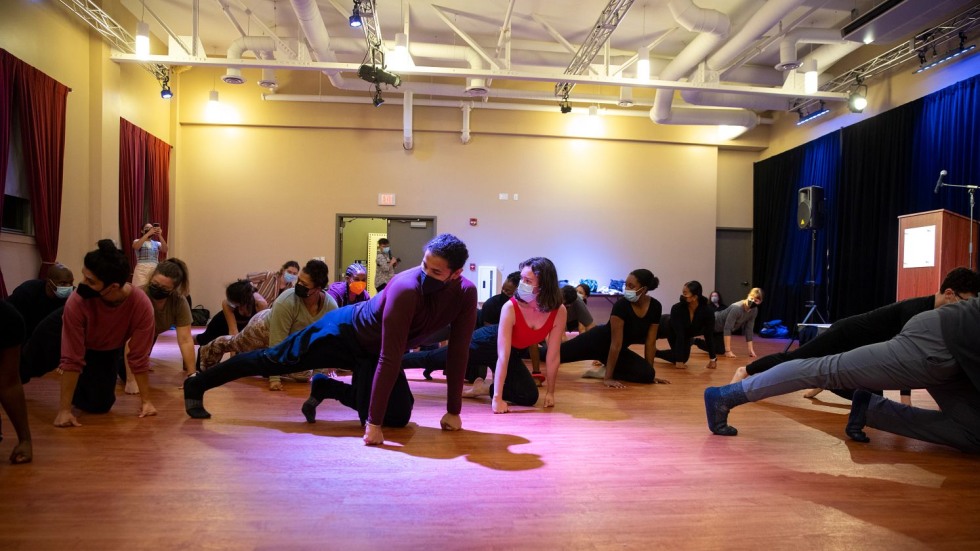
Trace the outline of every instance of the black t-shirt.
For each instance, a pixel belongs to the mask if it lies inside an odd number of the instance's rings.
[[[484,325],[493,324],[499,324],[503,305],[511,298],[502,292],[485,301],[481,310],[482,321]]]
[[[16,308],[23,318],[27,336],[31,335],[41,320],[57,309],[64,306],[68,299],[50,298],[45,292],[46,280],[36,279],[26,281],[16,288],[7,300]]]
[[[21,346],[26,339],[23,318],[15,307],[7,301],[0,301],[0,349],[4,349],[11,348],[15,346]]]
[[[623,334],[623,346],[635,344],[645,344],[650,325],[659,324],[662,313],[662,306],[659,301],[651,297],[649,306],[646,315],[642,318],[638,317],[634,311],[630,302],[624,298],[620,298],[614,305],[610,314],[620,318],[624,321]]]
[[[676,329],[681,330],[683,335],[689,338],[700,336],[712,337],[715,319],[713,305],[709,302],[707,302],[702,299],[695,311],[692,319],[688,309],[688,303],[684,302],[677,302],[672,306],[670,314],[671,325]]]

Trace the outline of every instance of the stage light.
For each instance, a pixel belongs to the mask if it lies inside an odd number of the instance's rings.
[[[570,113],[572,111],[572,107],[568,99],[564,97],[559,103],[561,113],[564,114]]]
[[[848,96],[848,108],[853,113],[862,113],[867,106],[867,86],[863,84],[861,79],[859,77],[856,82],[857,86]]]
[[[396,87],[400,86],[401,80],[399,75],[390,72],[380,67],[365,64],[360,66],[358,73],[359,78],[368,82],[378,84],[386,84]]]
[[[169,86],[169,77],[168,75],[161,78],[161,84],[162,88],[160,94],[161,98],[168,100],[172,98],[173,94]]]
[[[384,99],[382,97],[381,93],[380,86],[377,85],[375,93],[372,98],[372,103],[374,107],[380,107],[384,103]]]
[[[965,46],[962,45],[956,49],[950,51],[944,56],[939,59],[937,55],[931,63],[925,64],[926,61],[924,53],[920,52],[919,57],[921,66],[912,74],[916,74],[928,70],[948,61],[952,60],[975,49],[976,45]]]
[[[796,124],[798,126],[804,124],[824,115],[828,114],[830,111],[829,109],[825,108],[824,104],[821,100],[819,109],[808,114],[806,114],[801,108],[798,112],[800,119]]]
[[[360,4],[359,0],[354,0],[354,3],[352,13],[349,19],[349,26],[353,28],[360,28],[362,24],[360,8]]]

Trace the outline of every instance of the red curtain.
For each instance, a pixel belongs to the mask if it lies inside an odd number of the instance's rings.
[[[132,242],[140,237],[143,225],[148,220],[143,220],[143,212],[147,154],[146,147],[148,134],[125,119],[120,119],[120,130],[119,207],[120,247],[127,252],[131,268],[136,264],[135,252],[132,248]]]
[[[6,50],[0,49],[0,219],[2,219],[2,210],[4,198],[5,182],[8,161],[9,135],[12,115],[13,93],[13,69],[18,60],[9,54]],[[0,298],[6,298],[7,294],[1,268],[0,271]]]
[[[169,240],[168,226],[169,214],[169,173],[171,148],[169,144],[153,136],[148,134],[147,143],[147,172],[149,180],[149,216],[152,222],[160,222],[164,239]],[[161,253],[161,259],[165,256]]]
[[[25,171],[31,189],[31,205],[34,221],[35,239],[41,258],[41,265],[38,277],[45,278],[49,269],[56,261],[59,240],[63,182],[63,167],[67,96],[70,89],[28,64],[20,62],[15,81],[19,100],[18,111],[21,122]]]

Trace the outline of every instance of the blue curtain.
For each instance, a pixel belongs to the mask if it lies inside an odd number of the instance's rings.
[[[795,229],[799,188],[811,185],[824,185],[826,194],[826,225],[817,232],[817,260],[814,272],[818,287],[817,305],[829,321],[867,311],[895,301],[898,251],[897,216],[943,208],[969,216],[969,195],[965,189],[945,188],[937,194],[932,193],[940,170],[948,170],[947,184],[980,185],[980,82],[979,75],[754,165],[754,278],[768,292],[761,319],[780,318],[789,325],[803,319],[810,257],[809,233]]]
[[[813,297],[821,311],[825,310],[827,284],[826,253],[837,217],[832,207],[838,194],[838,165],[840,157],[840,132],[836,132],[754,165],[754,206],[753,265],[754,285],[763,288],[765,299],[758,315],[761,320],[779,319],[788,325],[801,321],[807,312],[804,304],[809,297],[806,285],[812,264],[815,285]],[[799,204],[799,189],[809,186],[818,186],[824,189],[823,222],[821,228],[813,231],[799,229],[796,218]],[[811,263],[811,244],[814,237],[813,258]]]

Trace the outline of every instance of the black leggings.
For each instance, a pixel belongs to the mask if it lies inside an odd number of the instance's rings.
[[[195,343],[200,346],[204,346],[219,337],[230,333],[226,317],[223,311],[219,311],[209,322],[205,331],[195,336]],[[243,330],[247,324],[247,320],[243,321],[236,319],[236,325],[239,332]]]
[[[563,343],[560,348],[561,363],[566,363],[585,360],[607,361],[611,342],[611,330],[607,323],[579,335]],[[634,352],[624,343],[620,351],[612,378],[622,381],[644,384],[653,384],[655,379],[655,369],[645,358]]]
[[[243,377],[281,375],[302,371],[325,368],[351,369],[353,373],[352,384],[341,383],[344,387],[335,398],[341,403],[357,411],[362,425],[367,421],[375,372],[380,355],[363,350],[357,343],[352,327],[338,318],[346,317],[349,323],[350,312],[340,312],[345,309],[336,310],[341,313],[332,317],[341,322],[320,327],[316,338],[307,342],[299,342],[311,334],[305,330],[294,333],[275,347],[236,355],[232,358],[196,375],[193,382],[194,391],[203,392]],[[410,420],[414,404],[414,399],[403,371],[398,374],[389,398],[383,425],[391,427],[404,427]]]
[[[657,339],[666,338],[670,347],[670,350],[659,350],[655,353],[657,358],[673,363],[687,363],[690,358],[691,350],[695,337],[702,335],[707,331],[710,337],[710,329],[700,329],[689,323],[684,325],[684,320],[672,320],[670,316],[664,314],[658,327]],[[709,357],[714,360],[717,354],[709,353]]]
[[[508,363],[507,375],[504,382],[503,399],[507,402],[522,406],[534,406],[538,400],[539,394],[537,386],[531,374],[521,359],[521,350],[512,347]],[[476,369],[495,368],[498,359],[497,348],[498,325],[489,325],[481,328],[474,332],[470,345],[467,367],[467,374]],[[423,368],[431,370],[443,370],[446,366],[449,347],[442,347],[437,349],[406,354],[402,360],[402,368]]]

